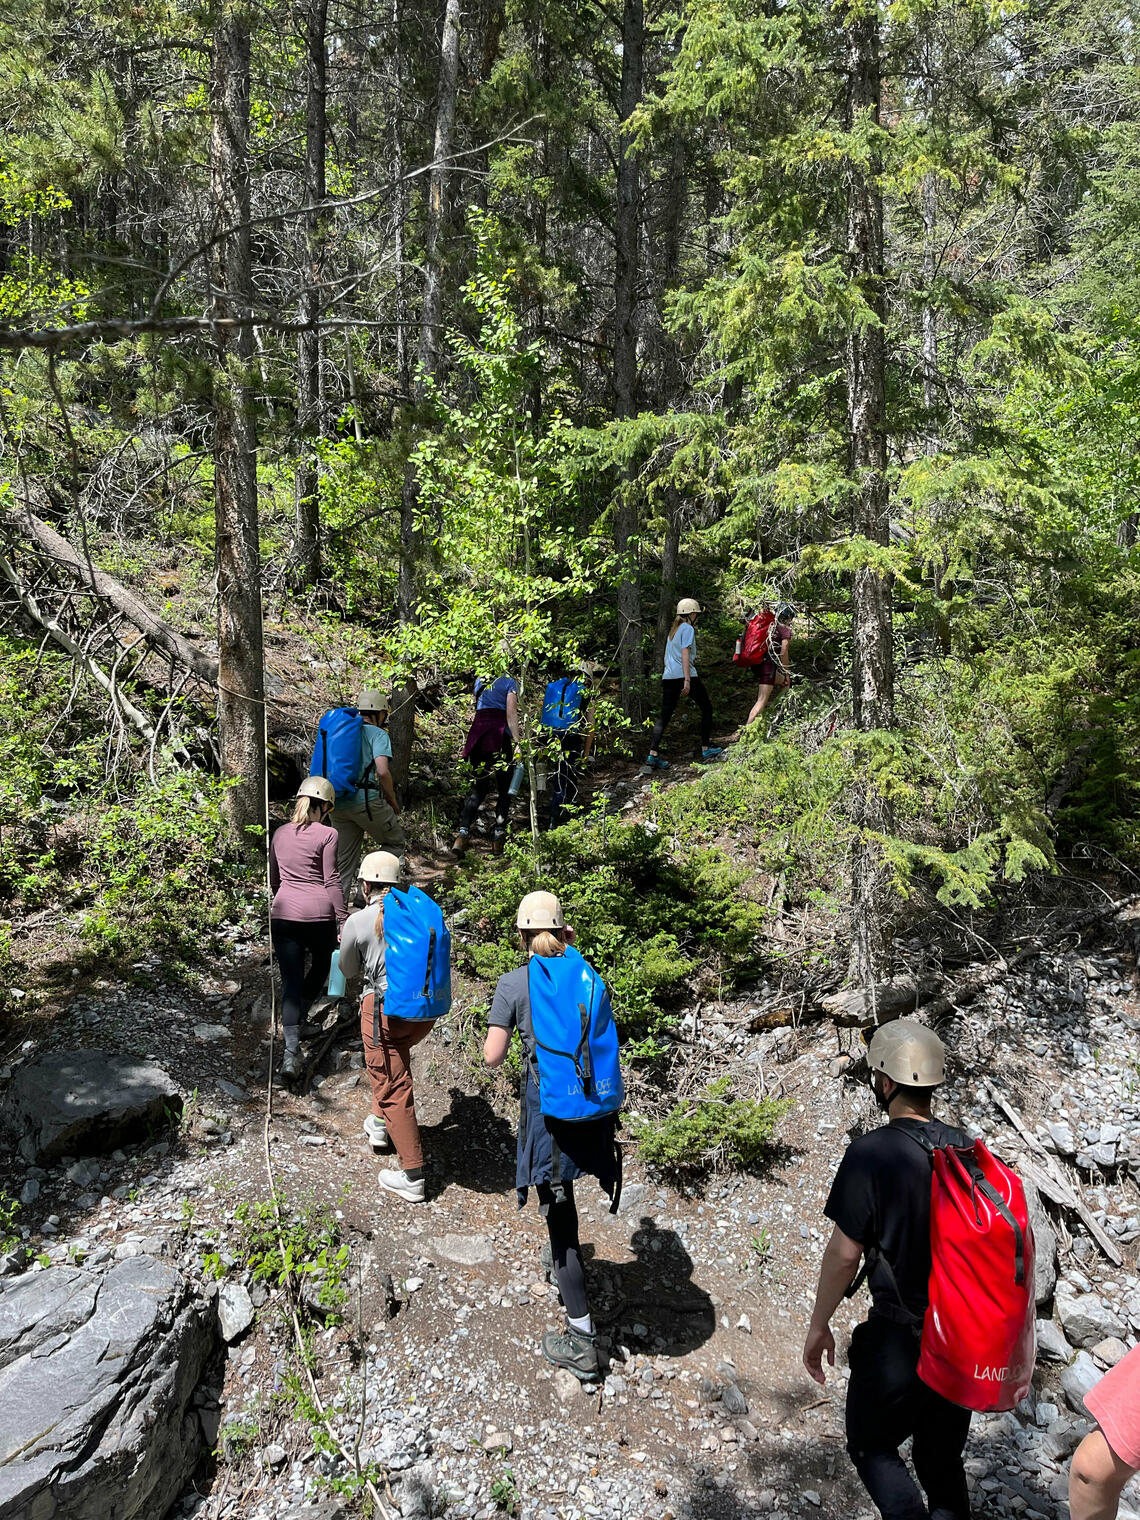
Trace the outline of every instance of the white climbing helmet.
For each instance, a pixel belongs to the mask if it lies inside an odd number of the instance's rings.
[[[881,1071],[894,1081],[905,1086],[935,1087],[944,1081],[945,1048],[940,1038],[927,1026],[914,1019],[900,1018],[878,1027],[869,1043],[867,1058],[871,1071]]]
[[[401,878],[401,870],[400,859],[393,853],[381,850],[369,853],[362,861],[358,873],[361,880],[371,884],[397,884]]]
[[[701,606],[697,600],[693,598],[683,598],[677,602],[676,613],[677,616],[686,616],[702,612]]]
[[[519,904],[516,922],[519,930],[561,929],[566,925],[560,900],[553,894],[545,891],[536,891],[526,895]]]
[[[359,693],[356,703],[357,709],[362,713],[371,713],[388,712],[390,706],[388,696],[376,689],[364,689]]]
[[[336,797],[335,791],[330,781],[324,777],[318,776],[308,776],[300,785],[297,792],[297,797],[306,797],[323,802],[331,807],[335,805]]]

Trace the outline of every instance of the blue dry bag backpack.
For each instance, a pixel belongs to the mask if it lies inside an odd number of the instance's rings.
[[[581,712],[583,689],[582,682],[567,678],[552,681],[546,686],[540,720],[542,727],[561,732],[571,729],[577,722]]]
[[[438,904],[418,887],[412,886],[405,891],[393,888],[383,898],[383,931],[386,949],[385,962],[387,981],[384,1009],[387,1016],[416,1020],[435,1020],[447,1013],[451,1005],[450,935]]]
[[[339,801],[352,795],[360,787],[361,751],[363,720],[360,711],[354,708],[338,708],[325,713],[320,722],[310,768],[310,775],[322,776],[329,780]]]
[[[560,1120],[583,1122],[615,1114],[621,1107],[624,1095],[617,1036],[609,994],[600,976],[572,946],[562,956],[532,956],[529,963],[529,993],[534,1050],[531,1054],[537,1075],[541,1113]]]

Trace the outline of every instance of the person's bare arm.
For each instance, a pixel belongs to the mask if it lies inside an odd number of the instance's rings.
[[[813,1379],[822,1385],[826,1381],[822,1363],[825,1353],[829,1367],[835,1364],[835,1340],[830,1328],[830,1320],[855,1276],[863,1253],[863,1247],[835,1226],[824,1252],[814,1307],[803,1351],[803,1364]]]
[[[379,786],[394,813],[399,814],[400,810],[396,797],[393,779],[391,773],[388,757],[380,755],[375,758],[374,765]]]
[[[682,646],[681,657],[683,672],[683,693],[687,695],[690,691],[691,677],[691,662],[690,645]]]
[[[512,1034],[511,1030],[497,1026],[492,1026],[488,1031],[485,1041],[483,1055],[485,1064],[490,1067],[499,1067],[506,1057]]]
[[[507,694],[506,705],[506,719],[509,730],[516,745],[520,742],[520,727],[517,694],[514,690]]]

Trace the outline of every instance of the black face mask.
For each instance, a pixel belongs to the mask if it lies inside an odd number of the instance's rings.
[[[889,1097],[884,1094],[881,1089],[874,1076],[872,1076],[872,1090],[877,1104],[882,1112],[889,1115],[890,1104],[894,1095],[893,1091]]]

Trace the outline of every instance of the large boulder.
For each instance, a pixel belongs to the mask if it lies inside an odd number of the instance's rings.
[[[1068,1341],[1074,1346],[1090,1348],[1108,1337],[1123,1338],[1127,1333],[1126,1328],[1110,1307],[1094,1293],[1078,1291],[1065,1280],[1057,1285],[1055,1301],[1057,1317]]]
[[[1028,1219],[1033,1232],[1035,1249],[1034,1273],[1036,1306],[1041,1307],[1049,1303],[1053,1297],[1057,1282],[1057,1234],[1052,1220],[1043,1205],[1038,1190],[1030,1183],[1024,1184],[1028,1210]]]
[[[153,1062],[98,1050],[46,1053],[27,1062],[16,1071],[0,1108],[0,1124],[10,1132],[26,1162],[48,1166],[62,1156],[108,1152],[165,1124],[182,1112],[182,1098],[168,1074]]]
[[[191,1406],[192,1395],[218,1345],[216,1320],[195,1297],[189,1284],[173,1267],[144,1255],[117,1264],[104,1274],[62,1265],[0,1283],[0,1520],[130,1520],[162,1516],[177,1497],[201,1453],[201,1426]]]

